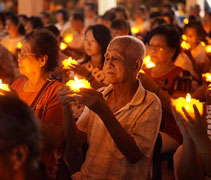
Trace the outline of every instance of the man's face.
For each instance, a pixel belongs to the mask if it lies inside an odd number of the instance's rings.
[[[132,72],[132,67],[131,62],[127,59],[126,58],[123,52],[124,52],[125,49],[120,45],[120,41],[116,40],[116,41],[111,42],[107,49],[106,53],[105,54],[104,70],[105,76],[105,80],[110,84],[116,84],[125,82],[130,76]]]

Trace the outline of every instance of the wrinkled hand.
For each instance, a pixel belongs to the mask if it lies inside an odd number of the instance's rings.
[[[72,64],[73,65],[69,66],[70,70],[74,71],[74,72],[80,76],[83,76],[85,79],[89,73],[89,72],[84,66],[77,64],[78,65]]]
[[[71,89],[67,86],[62,86],[59,90],[59,92],[57,94],[63,106],[68,106],[70,102],[76,101],[75,100],[76,97],[72,94],[74,94],[74,92],[70,90]]]
[[[79,102],[80,103],[85,105],[90,109],[96,113],[99,114],[107,105],[104,99],[102,94],[101,93],[96,91],[97,90],[89,89],[81,88],[79,93],[76,93],[80,95],[75,97]]]
[[[156,92],[158,88],[158,84],[149,76],[143,73],[140,73],[139,72],[138,77],[141,81],[143,86],[144,86],[144,88],[152,92]]]

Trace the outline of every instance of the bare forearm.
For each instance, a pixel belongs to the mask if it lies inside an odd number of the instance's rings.
[[[78,129],[74,119],[72,115],[72,111],[71,113],[70,110],[69,106],[65,106],[64,108],[63,106],[64,118],[65,123],[64,130],[67,146],[68,147],[72,149],[72,150],[76,149],[76,150],[81,148],[85,142],[86,138],[85,139],[85,134]]]
[[[109,108],[110,107],[105,107],[101,112],[99,116],[103,121],[106,127],[114,141],[120,151],[126,158],[130,163],[134,163],[138,162],[143,155],[139,149],[135,141],[130,134],[128,134],[125,130],[120,124],[115,117]]]
[[[202,176],[203,178],[201,166],[199,165],[199,161],[197,156],[197,152],[196,151],[195,146],[192,140],[191,141],[187,140],[184,139],[182,153],[181,158],[179,161],[179,163],[178,168],[176,173],[177,173],[178,180],[183,180],[190,179],[194,180],[195,179],[201,179]]]

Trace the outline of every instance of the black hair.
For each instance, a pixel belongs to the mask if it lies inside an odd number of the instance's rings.
[[[89,6],[93,12],[94,11],[96,10],[96,4],[92,2],[87,2],[83,5],[85,6]]]
[[[189,28],[193,28],[195,29],[198,36],[200,40],[206,42],[206,31],[205,31],[201,22],[202,21],[196,20],[191,20],[189,23],[184,26],[184,31],[187,31],[185,30]]]
[[[168,12],[166,13],[164,13],[163,16],[165,16],[169,18],[170,20],[170,24],[173,24],[174,19],[174,15],[171,14],[173,13]]]
[[[155,24],[158,24],[159,26],[167,23],[166,22],[163,18],[157,17],[159,18],[155,18],[151,23],[151,27],[154,27]]]
[[[46,11],[43,11],[39,14],[41,15],[49,19],[50,19],[50,13]]]
[[[153,36],[157,35],[161,35],[165,37],[167,44],[169,48],[175,49],[175,52],[173,56],[172,57],[172,61],[175,61],[181,50],[180,43],[181,38],[179,33],[177,29],[174,26],[170,25],[163,25],[159,26],[151,31],[148,36],[148,44],[149,42],[152,38]]]
[[[42,29],[37,29],[29,33],[25,36],[25,41],[29,42],[31,46],[31,50],[35,55],[36,58],[43,57],[41,56],[47,55],[48,57],[47,61],[43,69],[44,72],[52,72],[57,67],[58,63],[58,42],[54,34],[49,31],[50,30]]]
[[[22,14],[18,16],[22,18],[26,21],[28,20],[28,17],[26,15]]]
[[[101,48],[101,52],[102,58],[100,59],[102,59],[101,63],[102,67],[104,63],[104,55],[106,51],[107,47],[111,40],[112,39],[110,31],[107,27],[101,24],[97,24],[95,25],[89,26],[86,31],[85,34],[86,35],[89,30],[90,32],[90,29],[93,33],[93,35],[95,39]],[[90,56],[86,55],[86,57],[84,63],[88,62],[90,60]]]
[[[64,20],[66,23],[69,19],[69,16],[67,11],[64,9],[59,9],[61,10],[58,10],[57,9],[56,14],[60,14],[61,13]]]
[[[14,24],[19,26],[18,32],[22,35],[26,34],[25,33],[25,29],[23,25],[20,21],[18,16],[12,13],[10,13],[6,16],[6,20],[9,20]]]
[[[157,11],[154,11],[150,13],[150,19],[156,18],[162,16],[161,12]]]
[[[43,26],[43,24],[41,18],[36,16],[32,16],[28,19],[28,23],[31,23],[33,30],[36,29],[44,27]]]
[[[126,20],[118,19],[114,19],[116,20],[112,21],[111,27],[112,29],[116,29],[125,30],[127,32],[129,32],[129,29],[128,24]]]
[[[117,7],[113,10],[118,13],[119,12],[123,14],[125,20],[129,19],[128,18],[126,11],[123,7]]]
[[[112,22],[112,21],[116,19],[116,15],[114,11],[115,10],[109,10],[105,12],[102,17],[104,19]]]
[[[3,26],[5,26],[5,14],[2,12],[0,12],[0,19],[2,22]]]
[[[72,17],[74,20],[78,20],[82,22],[84,22],[84,15],[82,13],[78,12],[74,12],[72,15]]]
[[[52,32],[55,36],[56,37],[60,36],[60,32],[56,26],[54,25],[48,25],[45,27],[43,28],[46,29]]]
[[[25,145],[27,146],[29,150],[29,154],[28,159],[26,162],[34,162],[34,160],[37,160],[39,154],[40,148],[40,139],[37,122],[33,113],[25,103],[23,102],[17,97],[9,95],[1,95],[0,98],[0,141],[7,147],[14,147],[18,145]]]

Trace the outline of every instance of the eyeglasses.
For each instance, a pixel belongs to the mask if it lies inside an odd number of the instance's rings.
[[[27,57],[28,56],[35,55],[35,53],[29,52],[19,52],[18,54],[18,58],[21,59],[23,59]]]
[[[157,45],[150,45],[150,44],[147,46],[149,50],[152,50],[159,51],[157,50],[162,51],[168,48],[167,46]]]

